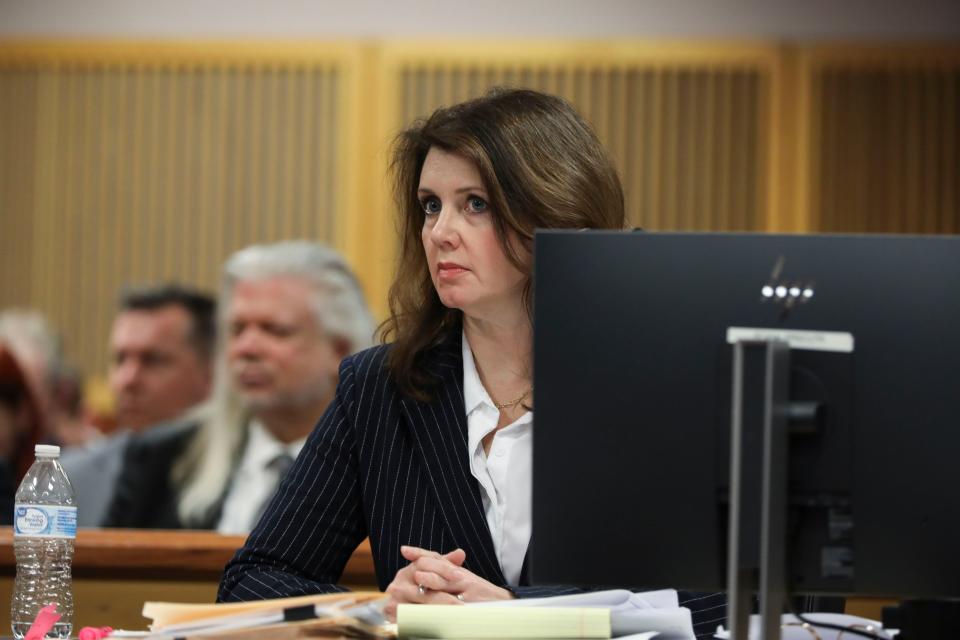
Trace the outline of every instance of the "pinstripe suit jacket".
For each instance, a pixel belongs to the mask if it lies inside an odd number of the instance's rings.
[[[497,585],[506,584],[495,554],[478,487],[469,467],[466,419],[462,389],[462,358],[459,334],[446,345],[431,352],[425,366],[440,380],[432,402],[420,402],[402,395],[391,380],[383,363],[389,347],[375,347],[345,359],[340,368],[340,381],[334,401],[326,411],[256,528],[226,569],[217,598],[226,601],[279,597],[338,590],[337,582],[350,555],[362,539],[369,535],[379,586],[383,590],[407,562],[399,553],[400,546],[406,544],[444,552],[460,547],[466,551],[465,568]],[[571,591],[566,588],[515,587],[519,595],[543,595]]]

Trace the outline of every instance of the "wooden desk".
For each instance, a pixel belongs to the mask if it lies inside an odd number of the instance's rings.
[[[135,629],[145,628],[146,622],[139,614],[144,601],[212,602],[225,565],[245,540],[245,536],[226,536],[208,531],[176,531],[109,529],[80,529],[76,539],[73,565],[75,610],[74,629],[90,625]],[[0,635],[5,635],[10,626],[10,600],[15,572],[12,527],[0,527]],[[365,540],[354,553],[346,567],[340,583],[358,589],[377,589],[369,542]]]

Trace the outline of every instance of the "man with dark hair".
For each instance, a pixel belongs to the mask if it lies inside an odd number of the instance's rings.
[[[119,312],[113,324],[110,339],[111,360],[109,382],[116,398],[117,433],[85,448],[64,452],[62,463],[74,487],[78,504],[78,525],[83,526],[99,526],[105,513],[130,435],[156,425],[174,420],[205,400],[209,394],[212,380],[211,359],[215,341],[215,300],[207,294],[179,285],[166,285],[125,290],[121,296]]]
[[[209,393],[211,380],[210,361],[214,346],[215,324],[215,302],[210,296],[178,285],[166,285],[158,287],[126,290],[121,297],[120,312],[114,322],[110,340],[111,358],[110,385],[117,399],[117,422],[120,427],[140,431],[146,427],[177,418],[187,409],[204,400]]]

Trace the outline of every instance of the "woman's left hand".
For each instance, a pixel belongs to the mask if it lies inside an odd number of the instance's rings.
[[[390,599],[384,611],[389,620],[396,620],[396,606],[401,603],[457,604],[485,601],[513,599],[512,593],[491,583],[462,567],[466,554],[459,549],[443,555],[433,551],[411,546],[401,546],[401,555],[411,563],[399,571],[387,589]]]

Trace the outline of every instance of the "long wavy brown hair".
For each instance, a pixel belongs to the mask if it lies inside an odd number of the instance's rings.
[[[386,363],[401,391],[417,399],[428,399],[435,381],[424,364],[429,352],[459,335],[463,312],[443,306],[433,286],[421,238],[424,214],[418,195],[421,169],[431,147],[461,155],[475,163],[488,194],[496,232],[506,256],[526,277],[523,293],[527,314],[532,314],[531,252],[534,229],[623,229],[625,222],[624,199],[620,181],[610,157],[588,123],[564,99],[530,90],[497,88],[480,98],[440,109],[399,134],[393,144],[392,166],[401,246],[396,275],[389,292],[390,317],[380,327],[384,341],[394,341]]]

